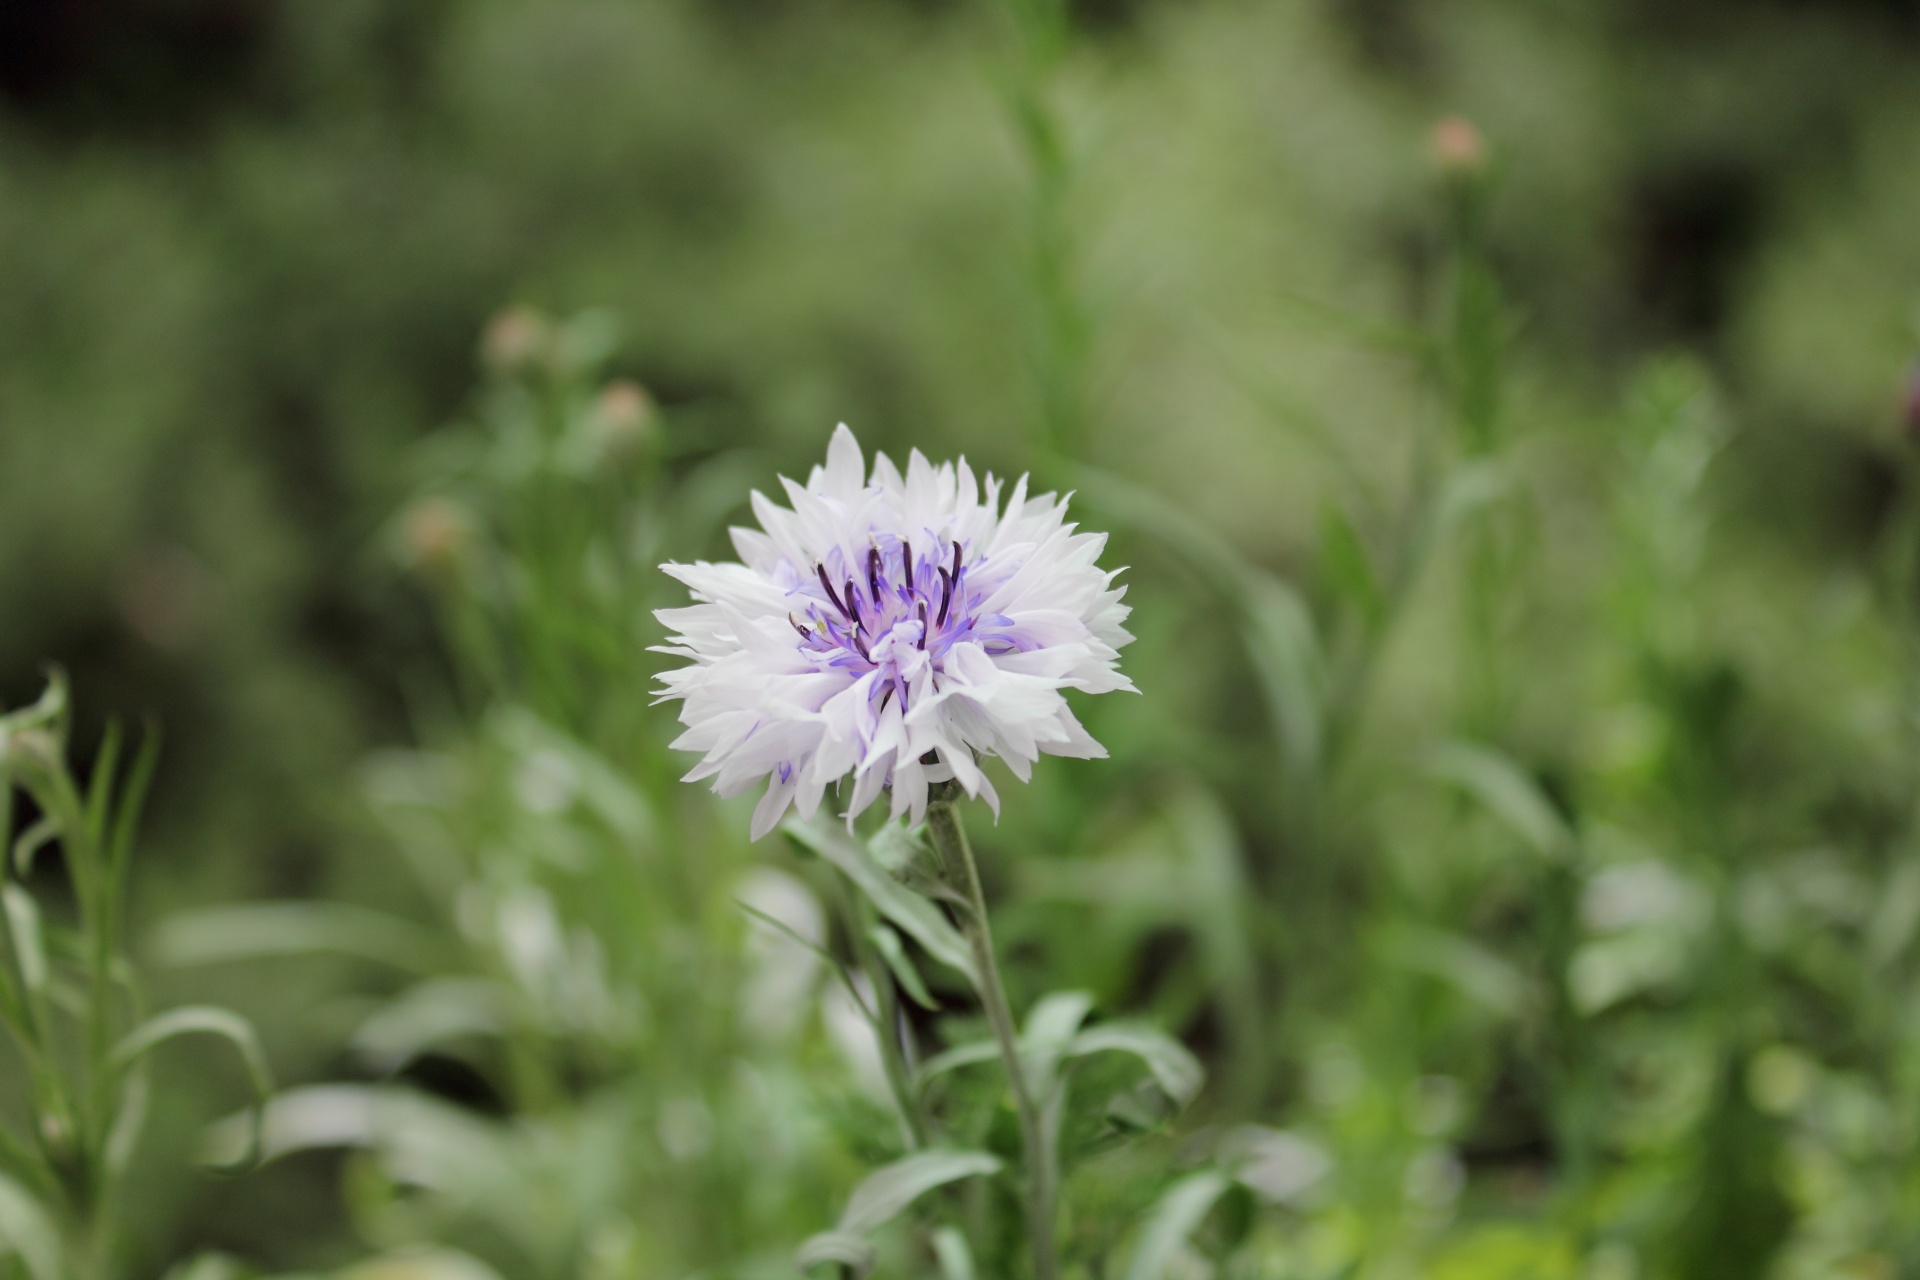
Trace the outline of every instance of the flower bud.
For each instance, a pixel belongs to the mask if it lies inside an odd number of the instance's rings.
[[[1483,137],[1477,128],[1463,116],[1449,115],[1436,122],[1429,133],[1429,153],[1441,172],[1448,177],[1469,178],[1479,175],[1486,168],[1487,148]]]
[[[523,371],[543,354],[548,344],[550,326],[542,315],[528,307],[515,306],[499,311],[488,323],[482,339],[482,356],[485,363],[494,372],[508,375]]]
[[[472,524],[466,509],[453,500],[442,496],[428,496],[415,501],[403,515],[400,530],[400,558],[409,569],[428,574],[438,574],[454,568],[464,557],[473,539]]]
[[[656,410],[652,398],[642,386],[629,379],[617,379],[606,386],[597,398],[593,413],[594,433],[603,456],[625,456],[633,452],[650,434]]]

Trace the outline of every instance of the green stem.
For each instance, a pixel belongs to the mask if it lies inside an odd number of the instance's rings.
[[[942,866],[949,878],[959,879],[971,908],[963,922],[978,972],[978,990],[1013,1092],[1020,1123],[1027,1174],[1027,1213],[1036,1280],[1056,1280],[1055,1214],[1057,1175],[1041,1114],[1026,1077],[1013,1018],[998,967],[978,869],[957,808],[958,788],[949,783],[936,787],[925,821]]]

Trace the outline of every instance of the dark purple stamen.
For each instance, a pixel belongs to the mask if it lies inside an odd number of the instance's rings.
[[[853,578],[848,578],[844,588],[846,600],[852,605],[858,605],[858,599],[855,594]],[[851,616],[857,630],[865,629],[862,616],[857,612]]]
[[[825,573],[824,566],[816,564],[816,571],[820,582],[830,599],[845,617],[851,621],[855,620],[851,611],[835,592]]]
[[[918,604],[918,614],[922,627],[922,632],[917,646],[923,651],[927,648],[928,630],[927,621],[928,617],[926,605],[924,601]]]
[[[946,621],[952,593],[953,579],[946,568],[942,567],[939,571],[943,586],[941,602],[935,625],[944,626]]]
[[[877,607],[880,596],[878,581],[881,564],[881,557],[876,545],[870,548],[867,567],[868,573],[869,596]]]
[[[810,642],[814,639],[814,633],[808,628],[804,626],[795,619],[792,614],[789,614],[789,620],[791,624],[802,637]]]

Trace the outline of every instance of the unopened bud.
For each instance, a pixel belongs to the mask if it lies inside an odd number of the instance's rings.
[[[487,366],[498,373],[511,374],[523,370],[542,354],[547,345],[550,326],[543,316],[527,307],[516,306],[499,311],[488,323],[482,339],[482,356]]]
[[[1487,148],[1483,136],[1470,121],[1460,115],[1449,115],[1436,122],[1429,134],[1429,150],[1435,164],[1449,177],[1472,177],[1484,170],[1487,160]]]
[[[629,379],[618,379],[608,384],[601,392],[595,404],[593,421],[601,452],[610,455],[623,455],[632,451],[645,439],[651,428],[655,414],[655,404],[643,386]]]
[[[463,558],[472,537],[471,522],[464,508],[449,498],[432,496],[419,499],[405,512],[400,529],[400,557],[409,568],[428,573],[442,572],[454,566]]]

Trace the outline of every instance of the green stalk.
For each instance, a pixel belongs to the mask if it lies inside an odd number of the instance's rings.
[[[988,916],[977,866],[958,811],[959,788],[950,782],[935,787],[925,821],[946,876],[959,881],[970,907],[962,923],[978,969],[978,991],[1014,1095],[1020,1124],[1027,1175],[1026,1209],[1036,1280],[1056,1280],[1058,1273],[1055,1238],[1057,1175],[1041,1114],[1026,1077],[1014,1022],[994,952]]]

